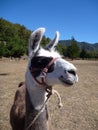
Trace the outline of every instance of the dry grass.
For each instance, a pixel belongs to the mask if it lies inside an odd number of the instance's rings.
[[[78,70],[79,79],[79,83],[78,83],[72,87],[55,86],[55,90],[56,89],[60,92],[62,99],[63,104],[63,108],[59,109],[57,106],[57,99],[55,95],[51,97],[50,101],[49,102],[49,107],[51,118],[51,122],[53,126],[53,130],[98,130],[98,61],[84,61],[78,60],[80,61],[72,61],[72,63],[74,63]],[[9,122],[9,114],[10,108],[13,102],[14,95],[17,88],[19,82],[24,81],[24,77],[26,69],[27,63],[27,61],[16,61],[2,60],[4,61],[0,61],[0,130],[11,130],[11,128]]]

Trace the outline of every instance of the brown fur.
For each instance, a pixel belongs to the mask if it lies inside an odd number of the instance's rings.
[[[18,87],[19,87],[16,92],[13,105],[12,106],[10,113],[10,121],[12,128],[12,130],[24,130],[25,118],[25,111],[26,113],[25,104],[25,96],[26,90],[25,89],[25,85],[22,81],[22,83],[20,83]]]
[[[10,113],[10,121],[12,128],[12,130],[25,130],[29,125],[34,118],[38,112],[39,111],[35,110],[32,104],[27,90],[26,89],[25,83],[23,82],[22,81],[19,85],[19,87],[17,91],[16,92],[13,105],[12,106]],[[27,130],[49,130],[48,123],[48,112],[47,107],[46,105],[45,109],[40,115],[33,125]]]

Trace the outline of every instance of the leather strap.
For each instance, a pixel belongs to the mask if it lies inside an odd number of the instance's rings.
[[[44,86],[49,86],[46,82],[46,77],[48,70],[50,67],[58,58],[53,58],[49,63],[42,71],[40,75],[41,79],[41,83],[35,76],[32,75],[34,79],[39,85]],[[32,72],[39,70],[36,68],[30,68],[31,73],[34,73]]]

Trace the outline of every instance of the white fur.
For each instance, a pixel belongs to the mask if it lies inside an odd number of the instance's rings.
[[[45,102],[46,96],[46,92],[43,88],[42,86],[37,85],[32,76],[29,70],[27,68],[26,77],[26,83],[27,89],[29,93],[31,100],[31,101],[33,105],[36,110],[40,110],[40,108],[41,108],[43,103]]]
[[[49,85],[61,84],[61,80],[60,82],[59,78],[62,74],[66,79],[70,78],[74,78],[73,77],[70,73],[70,75],[64,73],[66,72],[63,71],[72,69],[76,71],[76,69],[73,65],[73,64],[70,63],[61,58],[60,58],[56,60],[55,63],[55,69],[52,73],[48,73],[47,76],[47,78],[46,78]],[[66,83],[65,86],[67,86]]]
[[[59,53],[55,51],[52,51],[50,52],[42,48],[39,50],[39,52],[38,56],[43,56],[56,58],[60,58],[61,57]]]

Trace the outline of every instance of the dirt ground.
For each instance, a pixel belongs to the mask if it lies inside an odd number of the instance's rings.
[[[57,98],[54,94],[49,101],[49,108],[52,126],[54,130],[98,130],[98,61],[74,60],[76,61],[71,61],[77,68],[78,70],[79,82],[71,87],[65,87],[56,85],[54,88],[59,91],[60,95],[61,95],[63,104],[63,108],[59,109],[57,106],[57,102],[58,102]],[[25,77],[25,73],[27,65],[27,61],[23,60],[17,61],[12,61],[8,60],[0,60],[0,130],[11,130],[10,124],[9,121],[9,114],[11,106],[12,105],[14,96],[19,82],[24,81]]]

